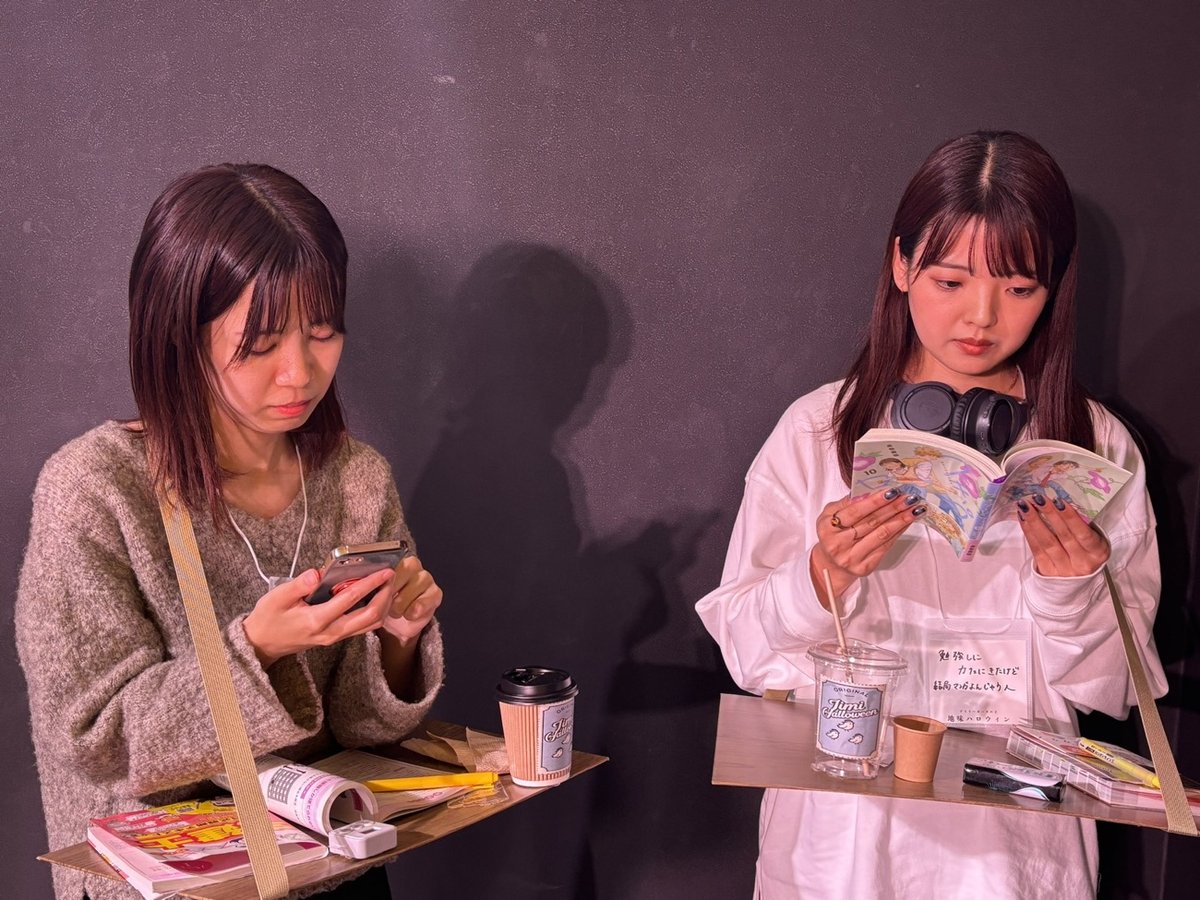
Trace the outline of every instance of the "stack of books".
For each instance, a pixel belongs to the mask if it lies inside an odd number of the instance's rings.
[[[1007,752],[1041,768],[1064,775],[1068,784],[1112,806],[1161,810],[1165,808],[1161,790],[1154,786],[1153,763],[1144,757],[1116,745],[1094,741],[1096,751],[1090,752],[1081,747],[1077,738],[1022,726],[1014,726],[1007,741]],[[1194,815],[1200,814],[1200,785],[1184,777],[1185,792]],[[1106,762],[1094,753],[1113,757],[1114,762]]]

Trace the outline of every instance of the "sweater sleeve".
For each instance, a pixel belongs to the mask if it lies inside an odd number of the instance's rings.
[[[117,796],[137,797],[205,779],[223,768],[193,646],[167,647],[154,612],[145,601],[121,526],[102,485],[52,458],[44,470],[35,493],[30,539],[21,572],[16,607],[17,645],[28,683],[34,729],[41,732],[40,746],[50,746],[95,782],[106,783]],[[311,681],[297,661],[284,661],[264,673],[245,637],[240,616],[227,623],[224,631],[235,687],[256,755],[295,743],[319,730],[323,713]],[[292,698],[286,706],[279,698],[281,694]]]
[[[831,615],[820,603],[809,574],[809,557],[816,543],[816,518],[822,506],[836,497],[821,498],[810,481],[821,437],[796,426],[790,410],[771,434],[747,474],[745,494],[733,529],[720,587],[696,603],[697,613],[719,646],[732,677],[743,689],[757,693],[770,689],[790,689],[812,681],[812,671],[804,653],[810,644],[836,635]],[[856,609],[863,588],[860,580],[840,597],[844,619]]]
[[[1082,712],[1100,711],[1121,719],[1136,701],[1123,646],[1102,568],[1087,575],[1070,578],[1045,577],[1037,573],[1031,558],[1025,563],[1022,580],[1025,602],[1033,617],[1040,658],[1048,684]],[[1107,565],[1115,581],[1154,696],[1164,695],[1167,685],[1152,633],[1161,583],[1154,517],[1146,489],[1144,464],[1129,433],[1106,413],[1097,415],[1100,453],[1134,473],[1132,478],[1096,521],[1110,542],[1111,554]]]
[[[399,740],[411,732],[427,716],[443,680],[443,650],[439,625],[434,619],[421,635],[414,665],[415,700],[405,702],[392,692],[383,673],[380,638],[372,633],[347,641],[329,687],[326,706],[329,726],[339,744],[348,747],[379,745]],[[380,519],[377,540],[405,540],[415,550],[413,539],[405,521],[395,485],[384,462],[386,476],[386,497]]]

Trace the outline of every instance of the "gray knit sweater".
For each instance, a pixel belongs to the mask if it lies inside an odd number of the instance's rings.
[[[117,423],[107,423],[66,444],[44,465],[34,496],[32,523],[16,601],[16,639],[28,685],[34,743],[51,848],[58,848],[84,840],[88,819],[213,791],[204,781],[223,768],[155,496],[151,487],[142,439]],[[191,517],[218,619],[229,645],[234,681],[255,755],[273,751],[292,758],[310,758],[336,748],[375,745],[400,739],[425,716],[442,681],[442,645],[436,621],[424,633],[418,652],[423,699],[406,704],[391,693],[382,674],[379,639],[372,634],[282,659],[264,672],[245,636],[241,621],[266,590],[244,542],[231,527],[215,528],[207,511]],[[309,516],[297,571],[318,566],[334,546],[409,536],[388,464],[371,448],[353,440],[319,471],[307,473]],[[304,511],[300,498],[270,520],[232,511],[268,575],[287,575]],[[138,895],[124,884],[55,866],[54,879],[58,900],[78,900],[86,891],[93,900],[127,900]]]

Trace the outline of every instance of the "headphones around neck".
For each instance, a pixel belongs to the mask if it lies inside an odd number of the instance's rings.
[[[933,380],[914,384],[900,383],[893,389],[891,419],[894,427],[934,433],[952,438],[989,456],[999,456],[1011,447],[1030,418],[1030,405],[1015,397],[983,388],[973,388],[960,395],[947,385]]]

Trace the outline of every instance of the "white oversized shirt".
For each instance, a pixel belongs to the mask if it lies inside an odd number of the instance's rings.
[[[932,897],[1085,898],[1094,896],[1098,864],[1094,823],[1063,816],[799,790],[766,790],[762,805],[755,896],[762,898],[927,898]],[[945,539],[919,522],[908,529],[874,572],[856,582],[841,598],[846,635],[914,657],[930,624],[981,618],[1028,621],[1032,637],[1032,690],[1035,723],[1077,734],[1075,710],[1124,717],[1135,698],[1102,572],[1074,578],[1045,578],[1034,571],[1031,552],[1015,521],[990,526],[973,562],[959,563]],[[800,398],[787,410],[749,469],[743,501],[733,530],[720,587],[697,603],[699,616],[718,643],[733,678],[744,690],[795,689],[797,694],[812,696],[813,674],[806,648],[835,634],[831,616],[819,602],[809,576],[809,555],[817,542],[816,520],[824,505],[847,495],[829,427],[837,382]],[[1129,434],[1104,408],[1093,406],[1098,452],[1134,473],[1130,481],[1097,520],[1112,546],[1110,562],[1156,696],[1167,686],[1151,635],[1160,582],[1153,514],[1146,491],[1143,463]],[[898,692],[907,712],[918,712],[928,689],[914,670]]]

